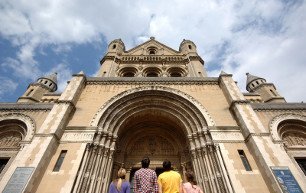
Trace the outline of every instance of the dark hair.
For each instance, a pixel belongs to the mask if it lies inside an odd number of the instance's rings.
[[[144,157],[141,162],[143,168],[148,168],[150,163],[150,159],[148,157]]]
[[[165,160],[163,163],[163,167],[165,171],[167,171],[171,170],[171,162],[169,160]]]
[[[186,180],[192,184],[193,185],[197,185],[197,183],[195,179],[194,173],[191,171],[186,171],[185,176],[186,176]]]

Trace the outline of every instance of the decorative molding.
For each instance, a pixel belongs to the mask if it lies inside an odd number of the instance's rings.
[[[244,142],[244,138],[241,132],[239,131],[228,131],[222,130],[224,131],[210,131],[213,142],[218,142],[222,143],[225,142]]]
[[[6,120],[18,120],[23,122],[24,123],[25,123],[27,131],[26,135],[23,140],[24,141],[31,141],[35,132],[36,126],[34,120],[28,116],[20,113],[9,113],[1,115],[0,116],[0,122]]]
[[[100,120],[103,115],[109,108],[111,106],[118,101],[133,94],[142,94],[142,92],[149,91],[157,91],[161,92],[168,93],[167,95],[172,94],[181,97],[190,103],[192,103],[196,108],[196,109],[200,111],[201,115],[198,116],[203,116],[204,119],[208,126],[212,126],[216,125],[212,118],[208,112],[204,107],[204,106],[191,96],[179,90],[178,90],[171,88],[160,86],[145,86],[143,87],[139,87],[128,90],[121,93],[113,97],[102,106],[94,116],[90,124],[90,126],[98,126]],[[150,92],[151,94],[154,92]]]
[[[88,77],[87,80],[86,84],[89,85],[119,85],[117,84],[126,85],[155,85],[159,84],[168,85],[218,85],[218,78],[210,77],[211,78],[205,77]]]
[[[76,131],[68,131],[70,132],[66,132],[63,134],[61,139],[60,142],[83,142],[85,143],[92,142],[94,138],[95,132],[95,131],[90,132],[88,131],[84,132]]]
[[[0,110],[51,110],[53,108],[54,104],[36,103],[0,103]]]
[[[252,103],[251,105],[254,110],[257,111],[277,110],[283,111],[284,110],[306,110],[306,103]]]
[[[249,141],[251,137],[260,137],[269,136],[272,134],[268,133],[249,133],[245,138],[245,142],[248,142]]]
[[[278,133],[278,127],[281,122],[287,120],[297,120],[301,121],[306,122],[306,116],[305,116],[298,114],[290,113],[286,113],[277,116],[272,119],[269,124],[269,128],[272,138],[274,142],[281,141],[282,141]]]

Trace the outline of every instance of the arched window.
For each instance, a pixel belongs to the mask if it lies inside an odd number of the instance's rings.
[[[153,67],[149,67],[145,69],[144,70],[144,76],[147,77],[159,77],[161,74],[161,70],[159,68]]]
[[[20,143],[24,138],[26,134],[27,129],[25,124],[21,121],[17,120],[5,120],[0,122],[0,155],[7,155],[5,156],[1,156],[0,159],[0,177],[3,176],[4,172],[6,171],[8,167],[7,167],[12,161],[11,159],[15,157],[20,149]]]
[[[157,48],[155,47],[149,47],[148,46],[147,51],[149,54],[149,55],[153,55],[157,54]]]
[[[138,71],[136,68],[132,67],[125,67],[119,70],[119,74],[118,75],[122,77],[135,77]]]
[[[170,77],[182,77],[186,76],[187,73],[186,72],[183,68],[179,67],[171,67],[173,68],[169,68],[167,71]],[[201,74],[199,71],[199,75],[201,76]]]

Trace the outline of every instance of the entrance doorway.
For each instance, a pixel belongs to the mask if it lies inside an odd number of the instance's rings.
[[[134,191],[134,178],[135,172],[139,169],[141,168],[132,168],[130,172],[129,179],[129,181],[131,185],[131,193],[135,192]],[[162,167],[156,167],[158,168],[153,169],[155,168],[150,168],[154,170],[155,170],[155,171],[157,175],[157,177],[164,171]]]

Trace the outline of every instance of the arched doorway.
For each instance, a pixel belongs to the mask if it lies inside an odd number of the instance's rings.
[[[227,174],[217,146],[212,142],[208,127],[215,125],[208,113],[203,106],[190,96],[177,90],[165,87],[155,86],[142,87],[126,91],[114,97],[99,110],[92,121],[90,126],[97,126],[98,130],[92,144],[88,144],[80,170],[79,175],[76,180],[74,192],[107,192],[108,185],[119,167],[123,166],[127,168],[131,175],[133,170],[138,168],[142,157],[148,155],[151,159],[151,167],[159,168],[164,159],[168,159],[172,161],[174,166],[179,172],[183,173],[183,167],[194,170],[195,174],[200,186],[204,188],[206,192],[231,192]]]
[[[188,169],[192,169],[188,143],[188,139],[185,134],[184,131],[176,118],[171,116],[169,113],[165,113],[162,109],[152,109],[148,108],[148,109],[141,111],[133,116],[126,120],[125,128],[120,129],[120,130],[116,144],[116,152],[114,156],[113,177],[114,179],[117,170],[122,166],[126,168],[128,172],[128,178],[132,176],[135,170],[141,167],[140,161],[144,156],[148,156],[151,161],[150,168],[154,169],[157,173],[161,173],[162,163],[165,159],[170,160],[175,170],[176,170],[183,174],[183,167],[188,167]]]

